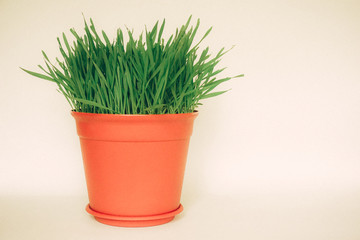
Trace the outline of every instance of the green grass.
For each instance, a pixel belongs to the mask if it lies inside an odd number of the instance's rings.
[[[145,34],[141,34],[138,39],[134,38],[133,34],[129,29],[125,32],[128,36],[128,42],[124,41],[124,32],[118,28],[116,39],[111,42],[103,30],[101,34],[96,30],[92,18],[89,25],[84,19],[85,27],[85,35],[80,37],[74,29],[70,30],[75,39],[71,46],[63,32],[62,40],[58,39],[59,47],[63,60],[56,59],[56,64],[51,63],[44,51],[43,54],[46,67],[39,66],[43,73],[39,73],[23,69],[26,72],[36,77],[51,81],[57,84],[60,92],[64,95],[74,111],[81,112],[119,114],[151,114],[186,113],[193,112],[203,99],[217,96],[227,91],[213,91],[218,85],[229,80],[243,75],[218,79],[216,76],[224,70],[215,68],[226,51],[222,48],[213,58],[209,53],[209,47],[199,52],[199,45],[210,32],[211,27],[197,44],[192,44],[200,24],[198,19],[196,26],[190,26],[191,18],[166,41],[162,36],[165,24],[165,19],[159,27],[158,21],[150,31],[145,30]]]

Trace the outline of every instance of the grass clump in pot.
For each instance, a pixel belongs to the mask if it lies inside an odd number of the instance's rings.
[[[74,29],[70,30],[75,39],[71,46],[63,32],[62,40],[58,39],[59,47],[63,60],[56,59],[56,65],[52,63],[44,52],[45,67],[38,65],[44,73],[39,73],[23,69],[27,73],[40,78],[54,82],[58,85],[60,91],[65,97],[74,111],[79,112],[117,114],[172,114],[193,112],[203,99],[218,96],[226,91],[213,91],[218,85],[231,79],[242,75],[217,79],[217,75],[225,69],[215,69],[221,58],[226,52],[223,47],[216,55],[212,57],[208,47],[199,52],[199,44],[210,33],[211,27],[197,44],[192,43],[198,30],[200,21],[194,26],[190,26],[191,18],[166,41],[162,36],[165,24],[165,19],[159,27],[158,21],[151,30],[147,30],[136,39],[130,30],[126,31],[128,41],[124,41],[124,33],[121,29],[117,30],[117,36],[112,42],[103,30],[99,35],[91,18],[89,25],[84,19],[85,27],[85,34],[81,37]]]

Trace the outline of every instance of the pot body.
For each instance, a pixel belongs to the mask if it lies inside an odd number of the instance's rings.
[[[193,123],[198,113],[150,115],[122,115],[85,113],[71,112],[76,121],[77,130],[80,140],[89,199],[88,212],[95,216],[96,220],[109,225],[134,227],[158,225],[171,221],[182,209],[180,202],[181,192],[190,137],[192,133]]]

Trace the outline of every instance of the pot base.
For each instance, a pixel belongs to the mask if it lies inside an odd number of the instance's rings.
[[[96,220],[101,223],[108,225],[120,227],[147,227],[159,225],[167,223],[174,219],[174,217],[167,218],[163,219],[153,220],[144,220],[142,221],[138,220],[134,221],[118,220],[105,219],[101,218],[95,217]]]
[[[146,227],[159,225],[167,223],[174,219],[175,215],[179,214],[183,210],[183,206],[180,204],[178,208],[173,211],[162,214],[157,215],[143,216],[133,216],[135,217],[127,216],[119,216],[106,214],[95,211],[91,208],[89,204],[86,206],[86,210],[89,214],[93,215],[98,222],[108,225],[122,227]]]

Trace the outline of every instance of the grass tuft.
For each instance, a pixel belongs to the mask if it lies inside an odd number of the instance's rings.
[[[78,112],[117,114],[172,114],[193,112],[203,99],[217,96],[227,91],[213,91],[218,85],[233,78],[242,77],[243,75],[219,79],[215,77],[225,69],[215,69],[222,56],[227,52],[223,48],[212,58],[209,53],[209,47],[199,53],[199,45],[210,32],[211,27],[197,44],[192,44],[200,24],[198,19],[195,27],[190,27],[191,16],[185,25],[175,31],[177,32],[166,40],[162,37],[165,24],[165,19],[161,25],[157,22],[151,30],[145,30],[145,34],[141,34],[139,38],[135,39],[131,31],[118,29],[115,40],[111,41],[103,30],[99,35],[91,18],[89,25],[84,18],[85,30],[84,36],[79,36],[73,28],[69,30],[76,39],[71,46],[63,32],[62,39],[58,38],[59,48],[63,60],[56,59],[56,64],[51,63],[45,52],[42,52],[46,67],[38,66],[44,73],[39,73],[20,68],[29,74],[39,78],[55,82],[73,109]],[[124,34],[128,34],[128,41],[124,42]]]

